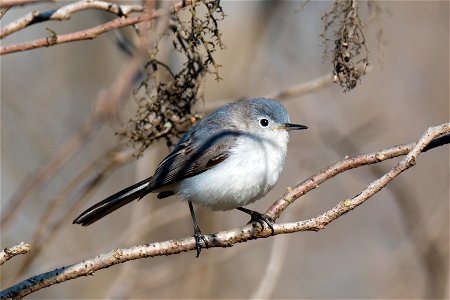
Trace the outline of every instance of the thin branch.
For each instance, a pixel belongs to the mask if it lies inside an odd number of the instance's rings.
[[[305,192],[300,193],[303,184],[307,186],[316,178],[320,179],[326,176],[330,178],[344,171],[355,167],[374,163],[398,156],[408,154],[393,168],[383,176],[373,182],[359,194],[352,198],[342,201],[332,209],[312,219],[292,223],[274,224],[272,232],[270,228],[262,228],[257,224],[253,223],[242,227],[205,236],[210,247],[229,247],[239,243],[254,239],[270,237],[273,232],[274,235],[305,231],[317,231],[323,229],[328,224],[360,205],[380,190],[402,172],[415,165],[418,156],[433,139],[450,132],[450,122],[436,127],[430,127],[418,142],[399,146],[347,159],[332,166],[312,177],[288,193],[280,200],[268,210],[271,215],[278,217],[283,210],[298,197],[302,196]],[[38,275],[34,276],[0,292],[0,298],[10,297],[15,298],[22,297],[46,287],[82,276],[92,275],[96,271],[124,262],[141,258],[175,254],[196,249],[195,239],[191,237],[175,240],[171,240],[142,245],[123,249],[118,249],[81,262]]]
[[[111,3],[99,0],[82,0],[62,7],[58,9],[42,12],[34,11],[30,12],[25,16],[14,21],[0,29],[0,39],[25,28],[31,25],[51,20],[56,20],[61,21],[70,19],[73,14],[80,11],[91,9],[103,10],[118,15],[119,17],[126,16],[133,12],[143,12],[143,5],[120,5],[115,3]]]
[[[387,187],[392,194],[395,202],[398,206],[400,215],[399,219],[403,224],[404,230],[410,241],[405,243],[414,251],[418,261],[424,269],[426,281],[425,293],[422,297],[426,299],[442,298],[445,293],[445,285],[442,279],[445,272],[441,266],[446,266],[445,257],[435,251],[431,256],[429,252],[430,249],[439,249],[439,244],[442,243],[442,239],[434,238],[429,237],[431,232],[436,233],[428,219],[440,220],[431,216],[425,217],[423,211],[420,206],[420,200],[412,192],[407,185],[391,185]],[[366,120],[362,126],[343,136],[336,129],[328,131],[323,138],[336,152],[341,155],[347,153],[357,153],[358,146],[352,141],[358,141],[358,136],[367,135],[375,120],[380,121],[380,116],[376,116],[370,120]],[[450,134],[447,134],[433,140],[422,152],[425,152],[428,148],[450,143]],[[369,170],[375,178],[381,177],[385,172],[380,163],[372,166]],[[434,208],[439,211],[439,206]],[[417,234],[418,230],[421,233]]]
[[[144,13],[127,18],[119,18],[92,28],[71,33],[59,35],[55,33],[48,37],[26,42],[0,47],[0,55],[8,54],[22,51],[51,46],[64,43],[84,40],[93,39],[106,32],[116,29],[152,20],[159,17],[164,14],[162,10],[155,10],[152,14]],[[192,0],[187,0],[176,4],[172,8],[170,12],[177,11],[186,6],[191,4]]]
[[[323,170],[317,174],[307,179],[295,187],[293,188],[289,188],[286,194],[274,203],[266,212],[266,214],[276,220],[284,210],[298,198],[312,190],[319,187],[320,184],[333,177],[345,171],[362,166],[376,163],[396,157],[408,154],[414,147],[416,142],[385,149],[371,153],[357,156],[340,161],[333,165]],[[427,151],[439,146],[450,143],[449,134],[445,134],[430,142],[423,150],[423,152]]]
[[[23,242],[18,245],[8,248],[4,248],[4,250],[0,252],[0,266],[15,256],[19,255],[20,254],[25,254],[29,252],[31,248],[29,244]]]
[[[73,33],[59,35],[55,34],[49,37],[39,39],[32,41],[5,46],[0,47],[0,55],[8,54],[22,51],[51,46],[64,43],[84,40],[93,39],[102,34],[111,30],[120,28],[150,20],[145,14],[142,14],[137,16],[126,18],[118,18],[114,20],[92,28],[85,30],[78,31]]]
[[[302,231],[307,230],[313,230],[317,231],[324,228],[328,224],[361,204],[383,188],[391,181],[400,174],[411,167],[415,165],[417,157],[432,140],[450,131],[450,122],[442,125],[428,128],[428,129],[417,143],[408,144],[412,147],[407,147],[408,145],[399,146],[390,149],[411,149],[402,155],[408,153],[406,157],[387,173],[373,182],[365,189],[360,193],[352,198],[342,201],[332,209],[317,217],[309,220],[287,224],[284,224],[285,233]],[[285,202],[279,206],[274,205],[267,211],[272,214],[272,210],[277,212],[277,216],[290,204],[294,202],[294,200],[302,195],[294,196],[295,192],[291,191],[286,197],[296,197],[276,201],[279,203]],[[392,151],[378,151],[374,156],[378,156],[378,160],[385,160],[385,156],[390,156]],[[369,162],[374,154],[367,154],[368,160],[364,160],[369,164],[374,162]],[[358,159],[353,162],[357,165],[361,164]],[[340,170],[339,163],[336,163],[336,170]],[[278,208],[282,206],[285,208],[280,211]],[[324,173],[331,169],[329,167]],[[287,206],[283,204],[288,202]],[[308,182],[313,178],[306,181]],[[362,158],[360,156],[356,158]]]

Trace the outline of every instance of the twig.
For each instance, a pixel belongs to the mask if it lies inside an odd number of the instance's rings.
[[[61,21],[70,19],[73,14],[80,11],[91,9],[103,10],[118,15],[119,17],[126,16],[133,12],[143,12],[143,5],[121,5],[114,3],[107,2],[99,0],[80,0],[82,1],[75,2],[57,9],[43,12],[34,11],[30,12],[25,16],[14,21],[0,29],[0,39],[31,25],[50,20],[56,20]]]
[[[5,46],[0,47],[0,55],[8,54],[16,52],[51,46],[64,43],[92,39],[106,32],[116,29],[148,21],[160,17],[163,13],[160,9],[151,14],[145,13],[127,18],[119,18],[92,28],[71,33],[59,35],[55,34],[49,37],[39,39],[32,41]],[[192,1],[186,0],[188,1],[183,1],[174,5],[170,12],[177,11],[186,6],[191,4]]]
[[[102,34],[111,30],[120,28],[146,21],[152,19],[144,17],[147,16],[142,14],[137,16],[126,18],[118,18],[114,20],[86,30],[83,30],[72,33],[60,35],[55,35],[48,37],[39,39],[32,41],[5,46],[0,47],[0,55],[29,50],[38,48],[47,47],[59,44],[89,39],[93,39]]]
[[[268,210],[271,216],[277,217],[291,203],[297,198],[304,194],[305,190],[302,185],[308,186],[315,179],[321,179],[325,176],[332,177],[344,171],[355,167],[382,161],[391,158],[407,154],[393,169],[377,180],[371,183],[368,187],[355,197],[342,201],[332,209],[312,219],[292,223],[274,224],[273,231],[269,228],[262,228],[257,224],[250,224],[242,227],[205,236],[210,247],[227,247],[253,239],[270,237],[272,233],[276,235],[304,231],[317,231],[323,229],[328,224],[360,205],[380,190],[401,173],[414,165],[418,156],[433,139],[446,133],[450,132],[450,122],[436,127],[430,127],[418,142],[391,148],[347,159],[332,166],[312,177],[288,193]],[[82,276],[92,275],[96,271],[124,262],[141,258],[165,255],[171,255],[196,249],[195,239],[192,237],[158,242],[122,249],[118,249],[78,263],[34,276],[0,292],[0,298],[12,297],[13,298],[22,297],[46,287]]]
[[[29,244],[23,242],[18,245],[13,246],[9,248],[4,248],[4,250],[0,252],[0,266],[2,265],[13,257],[18,255],[21,254],[25,254],[29,252],[31,248]]]

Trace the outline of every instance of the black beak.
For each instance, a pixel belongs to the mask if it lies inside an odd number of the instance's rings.
[[[288,123],[284,123],[286,124],[283,124],[285,129],[288,130],[299,130],[308,129],[308,127],[303,125],[294,124]]]

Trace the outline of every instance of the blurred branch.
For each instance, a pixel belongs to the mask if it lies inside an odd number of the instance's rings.
[[[333,83],[333,74],[327,74],[307,82],[291,86],[285,89],[267,95],[264,97],[271,98],[281,100],[285,100],[289,98],[302,96],[302,95],[318,91]],[[365,71],[365,73],[369,73],[373,70],[373,66],[368,66]]]
[[[267,214],[274,219],[278,218],[281,212],[294,202],[298,197],[315,188],[322,182],[336,175],[336,174],[363,164],[371,164],[377,162],[397,156],[406,154],[408,155],[386,174],[373,182],[359,194],[350,199],[346,199],[327,212],[315,218],[305,221],[285,224],[285,233],[309,230],[318,230],[322,229],[328,224],[361,204],[383,188],[396,177],[406,170],[415,165],[418,156],[433,139],[450,132],[450,123],[446,123],[442,125],[428,128],[419,141],[415,143],[395,147],[364,155],[359,156],[339,162],[300,184],[296,188],[292,189],[282,198],[269,208]]]
[[[292,223],[274,224],[273,231],[269,228],[261,228],[259,224],[249,224],[242,227],[205,236],[210,247],[229,247],[235,244],[259,238],[266,238],[272,235],[291,233],[302,231],[317,231],[322,229],[331,222],[360,205],[379,191],[400,174],[404,171],[415,165],[417,159],[420,154],[435,138],[450,132],[450,122],[436,127],[430,127],[422,136],[418,142],[386,149],[375,152],[346,159],[337,163],[305,181],[287,193],[268,210],[267,214],[275,219],[292,203],[307,192],[317,187],[321,182],[347,170],[364,165],[380,162],[397,156],[406,155],[398,164],[387,173],[373,182],[359,194],[350,199],[345,200],[323,214],[311,219]],[[184,239],[162,241],[123,249],[118,249],[75,264],[56,269],[52,271],[34,276],[0,292],[0,297],[22,297],[46,287],[83,276],[91,275],[97,271],[124,262],[141,258],[176,254],[196,249],[195,240],[192,236]]]
[[[57,233],[62,229],[68,218],[72,215],[74,210],[77,210],[102,183],[116,168],[130,161],[133,156],[130,149],[121,152],[116,148],[102,154],[99,158],[86,168],[73,180],[65,187],[61,194],[57,196],[47,204],[38,226],[32,237],[33,253],[24,260],[21,265],[17,267],[15,275],[10,277],[12,282],[24,273],[31,264],[38,256],[43,248],[50,243],[51,239],[55,238]],[[73,202],[74,204],[68,209],[55,221],[51,222],[52,216],[57,212],[57,208],[76,191],[81,195],[76,197]]]
[[[340,161],[333,165],[323,170],[317,174],[309,178],[298,185],[294,188],[289,188],[287,193],[273,204],[266,212],[266,214],[276,220],[284,210],[298,198],[312,190],[319,187],[320,184],[342,172],[365,165],[373,164],[396,157],[408,154],[416,145],[416,143],[411,143],[381,150],[371,153],[357,156]],[[441,137],[438,136],[421,149],[422,153],[442,145],[442,140],[447,140],[446,144],[450,143],[449,134],[446,134]],[[440,126],[449,126],[450,122]]]
[[[61,147],[43,164],[22,183],[15,193],[5,209],[0,222],[0,226],[4,226],[18,210],[19,207],[30,199],[40,187],[68,161],[82,146],[88,142],[89,138],[100,126],[105,120],[110,119],[117,118],[118,112],[124,99],[127,99],[133,87],[133,82],[136,76],[143,66],[148,54],[149,45],[148,36],[144,33],[139,40],[135,54],[124,68],[119,74],[115,81],[107,88],[99,92],[94,107],[87,121],[72,138]],[[143,15],[150,15],[148,10],[144,10]],[[142,32],[147,33],[147,31]]]
[[[16,245],[9,248],[4,248],[4,250],[0,252],[0,266],[15,256],[19,255],[20,254],[25,254],[29,252],[31,248],[30,245],[23,242],[22,242],[18,245]]]
[[[51,36],[31,41],[0,47],[0,55],[8,54],[16,52],[51,46],[64,43],[90,39],[93,39],[102,34],[109,31],[120,28],[152,20],[161,16],[166,13],[160,10],[157,10],[152,13],[144,12],[136,16],[125,18],[121,17],[97,26],[88,29],[66,34],[59,35],[52,31]],[[192,0],[187,0],[176,3],[169,12],[175,12],[192,3]],[[4,28],[0,31],[3,32]]]
[[[35,195],[36,190],[40,187],[54,174],[67,162],[88,139],[91,135],[98,127],[99,123],[99,119],[97,113],[92,113],[83,126],[45,162],[35,171],[26,178],[18,188],[4,209],[0,223],[0,226],[5,226],[8,222],[17,212],[21,205],[28,201],[31,197]]]
[[[37,4],[45,2],[55,2],[58,0],[2,0],[0,3],[0,8],[10,8],[16,6],[21,6],[29,4]]]
[[[387,187],[393,195],[395,202],[399,207],[400,215],[400,221],[402,221],[406,235],[412,244],[418,260],[421,263],[424,270],[424,277],[427,278],[424,299],[434,299],[443,298],[445,294],[445,275],[446,257],[442,255],[437,251],[429,251],[438,249],[442,239],[430,237],[431,232],[436,232],[430,224],[429,217],[424,216],[424,212],[420,207],[420,201],[407,184],[401,185],[391,185]],[[337,128],[331,128],[326,131],[323,140],[340,155],[347,153],[358,153],[358,145],[353,142],[358,140],[358,137],[364,135],[366,136],[376,122],[380,123],[382,117],[376,115],[370,120],[366,120],[365,123],[344,136],[339,132]],[[445,134],[429,143],[424,151],[428,148],[450,143],[450,134]],[[381,165],[377,164],[370,168],[372,175],[376,177],[381,177],[385,172]],[[419,229],[421,234],[416,234]]]
[[[4,16],[9,9],[10,8],[0,8],[0,19]]]
[[[0,38],[3,38],[13,33],[23,29],[31,25],[51,20],[56,20],[61,21],[70,19],[73,14],[80,11],[91,9],[103,10],[117,15],[120,17],[126,16],[130,13],[135,12],[143,12],[143,5],[121,5],[114,3],[107,2],[99,0],[82,0],[77,2],[69,4],[60,8],[43,12],[34,11],[30,12],[23,17],[14,21],[0,29]]]
[[[317,92],[333,83],[333,76],[330,72],[326,74],[309,81],[293,85],[278,91],[274,92],[264,95],[264,97],[269,98],[275,99],[280,101],[302,96],[309,93]],[[212,111],[228,103],[243,100],[243,97],[238,99],[225,99],[212,103],[212,105],[208,107],[207,111]],[[369,65],[366,69],[366,73],[373,71],[373,67]]]
[[[289,249],[289,245],[291,236],[289,235],[284,235],[277,238],[277,240],[273,241],[272,246],[270,257],[267,262],[266,268],[264,272],[264,275],[250,297],[250,299],[271,299],[273,291],[277,287],[278,281],[283,273],[283,266],[287,258],[288,258],[287,253]],[[286,212],[285,218],[290,219],[292,210]]]

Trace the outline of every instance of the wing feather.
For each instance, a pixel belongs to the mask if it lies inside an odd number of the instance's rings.
[[[163,161],[159,165],[147,188],[148,192],[161,188],[161,187],[175,183],[185,178],[191,177],[206,171],[223,162],[228,157],[230,150],[235,144],[237,137],[241,134],[234,128],[230,128],[217,130],[217,125],[216,128],[206,127],[210,130],[206,132],[203,127],[199,130],[192,130],[189,135],[183,137],[183,139]]]

